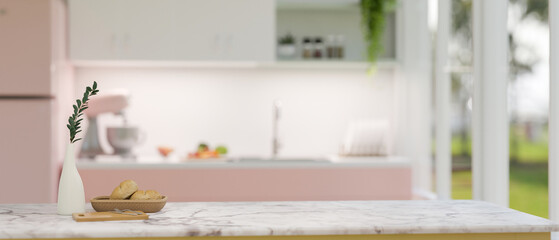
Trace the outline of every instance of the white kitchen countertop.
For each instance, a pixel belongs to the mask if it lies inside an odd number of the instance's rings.
[[[386,168],[403,167],[407,168],[411,167],[411,163],[407,158],[395,156],[379,157],[336,157],[318,158],[313,161],[313,159],[298,158],[284,159],[269,161],[264,160],[258,161],[252,161],[234,162],[238,159],[233,158],[225,159],[213,159],[182,162],[175,160],[164,161],[162,157],[157,156],[149,157],[140,157],[135,161],[123,161],[120,157],[112,156],[98,156],[95,161],[84,159],[77,160],[77,169],[157,169],[198,168],[230,168],[234,169],[243,168],[342,168]],[[297,161],[301,159],[308,161]]]
[[[429,233],[496,233],[547,232],[559,230],[558,224],[545,219],[489,203],[469,200],[456,200],[452,201],[367,201],[307,202],[210,202],[168,203],[161,212],[150,214],[150,220],[98,222],[76,222],[69,216],[56,216],[56,204],[0,204],[0,238],[80,238],[123,237],[172,237],[195,236],[246,236],[295,235],[342,235],[365,234],[406,234]]]

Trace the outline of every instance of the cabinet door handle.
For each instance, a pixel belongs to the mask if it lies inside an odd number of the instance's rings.
[[[124,33],[121,45],[121,47],[124,53],[127,53],[129,48],[129,42],[130,38],[128,33]]]
[[[227,33],[225,42],[224,51],[225,53],[229,53],[232,47],[234,40],[234,35],[232,34],[228,34]]]
[[[117,37],[115,33],[112,33],[110,37],[110,51],[112,54],[116,54],[115,53],[117,42]]]
[[[214,52],[215,53],[219,52],[220,47],[221,43],[221,38],[219,34],[216,34],[213,39],[211,46],[211,47]]]

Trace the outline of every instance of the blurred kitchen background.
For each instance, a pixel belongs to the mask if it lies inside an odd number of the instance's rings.
[[[139,156],[158,155],[157,146],[170,146],[180,155],[195,150],[200,142],[226,145],[230,156],[251,156],[268,157],[272,151],[274,101],[281,104],[281,117],[278,121],[278,136],[281,140],[280,157],[319,157],[338,154],[346,131],[351,121],[380,119],[387,122],[393,118],[395,50],[394,12],[387,13],[387,26],[383,40],[386,50],[375,77],[366,74],[366,44],[362,32],[360,7],[357,1],[302,2],[294,1],[261,1],[200,3],[196,2],[167,2],[154,4],[148,1],[114,6],[114,2],[82,1],[70,1],[70,55],[76,62],[75,76],[77,94],[94,80],[105,89],[125,89],[129,91],[130,106],[125,110],[128,121],[146,132],[146,141],[134,150]],[[146,14],[160,13],[166,15],[178,14],[185,11],[179,18],[181,26],[169,17],[157,17],[141,18]],[[109,115],[100,117],[99,124],[106,126],[119,123],[119,117]],[[114,14],[88,16],[94,7],[107,9],[109,5]],[[206,28],[194,23],[196,19],[204,19],[210,27]],[[200,16],[187,11],[195,7],[200,14],[207,15],[204,9],[213,16]],[[121,16],[125,9],[129,9],[136,16]],[[335,56],[328,53],[335,46],[341,52]],[[108,27],[116,21],[120,24],[116,30]],[[291,52],[280,52],[287,44]],[[150,60],[140,67],[136,61]],[[227,5],[213,10],[214,4]],[[286,38],[292,38],[290,43],[280,42]],[[244,12],[248,17],[240,17],[239,12]],[[184,60],[189,62],[165,62]]]
[[[1,195],[0,202],[54,202],[60,164],[66,144],[67,132],[64,126],[74,100],[96,80],[101,93],[94,97],[86,126],[95,125],[95,134],[88,132],[79,146],[83,149],[78,164],[89,197],[100,194],[122,178],[140,178],[141,174],[177,179],[192,176],[199,179],[183,179],[192,195],[175,193],[175,200],[287,200],[434,199],[434,120],[434,61],[437,31],[437,0],[382,1],[380,41],[383,50],[375,61],[368,58],[369,44],[363,19],[364,2],[380,2],[352,0],[238,0],[234,1],[170,0],[70,0],[64,1],[0,0],[0,29],[5,32],[0,39],[1,54],[0,59],[0,112],[2,183],[17,177],[28,169],[44,183],[40,197],[29,194],[19,198]],[[509,111],[510,115],[510,204],[513,208],[547,218],[547,129],[549,62],[547,0],[509,0],[510,57]],[[448,72],[452,83],[451,125],[452,129],[452,198],[471,199],[472,0],[452,0]],[[236,185],[226,185],[235,177],[250,176],[249,172],[225,172],[233,161],[252,160],[234,169],[262,169],[253,178],[247,177]],[[30,102],[43,102],[45,110],[38,115],[27,111]],[[301,182],[280,183],[291,177],[309,183],[294,191]],[[248,188],[234,193],[224,189],[245,184]],[[309,188],[321,190],[314,195],[304,195]],[[265,188],[277,188],[279,193],[267,193]],[[31,126],[25,132],[13,125]],[[37,80],[50,83],[39,89]],[[227,150],[217,153],[216,146],[223,146]],[[324,173],[319,169],[342,169]],[[117,127],[117,132],[110,134],[108,129]],[[115,145],[125,152],[114,152]],[[39,138],[36,133],[48,128]],[[292,170],[279,173],[277,169]],[[37,150],[28,152],[31,145]]]

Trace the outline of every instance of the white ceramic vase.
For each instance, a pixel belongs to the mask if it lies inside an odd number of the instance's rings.
[[[85,195],[82,180],[77,170],[75,161],[74,144],[71,143],[67,145],[62,172],[60,179],[58,193],[58,200],[57,213],[60,215],[72,215],[72,213],[81,213],[85,212]]]

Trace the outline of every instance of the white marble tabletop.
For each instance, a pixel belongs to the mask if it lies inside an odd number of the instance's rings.
[[[56,216],[56,204],[0,204],[0,238],[90,238],[113,237],[167,237],[190,236],[256,236],[279,235],[334,235],[357,234],[402,234],[425,233],[483,233],[540,232],[559,231],[559,225],[545,219],[485,202],[462,200],[452,201],[360,201],[318,202],[212,202],[168,203],[161,212],[150,214],[150,220],[95,222],[74,222],[70,216]]]

